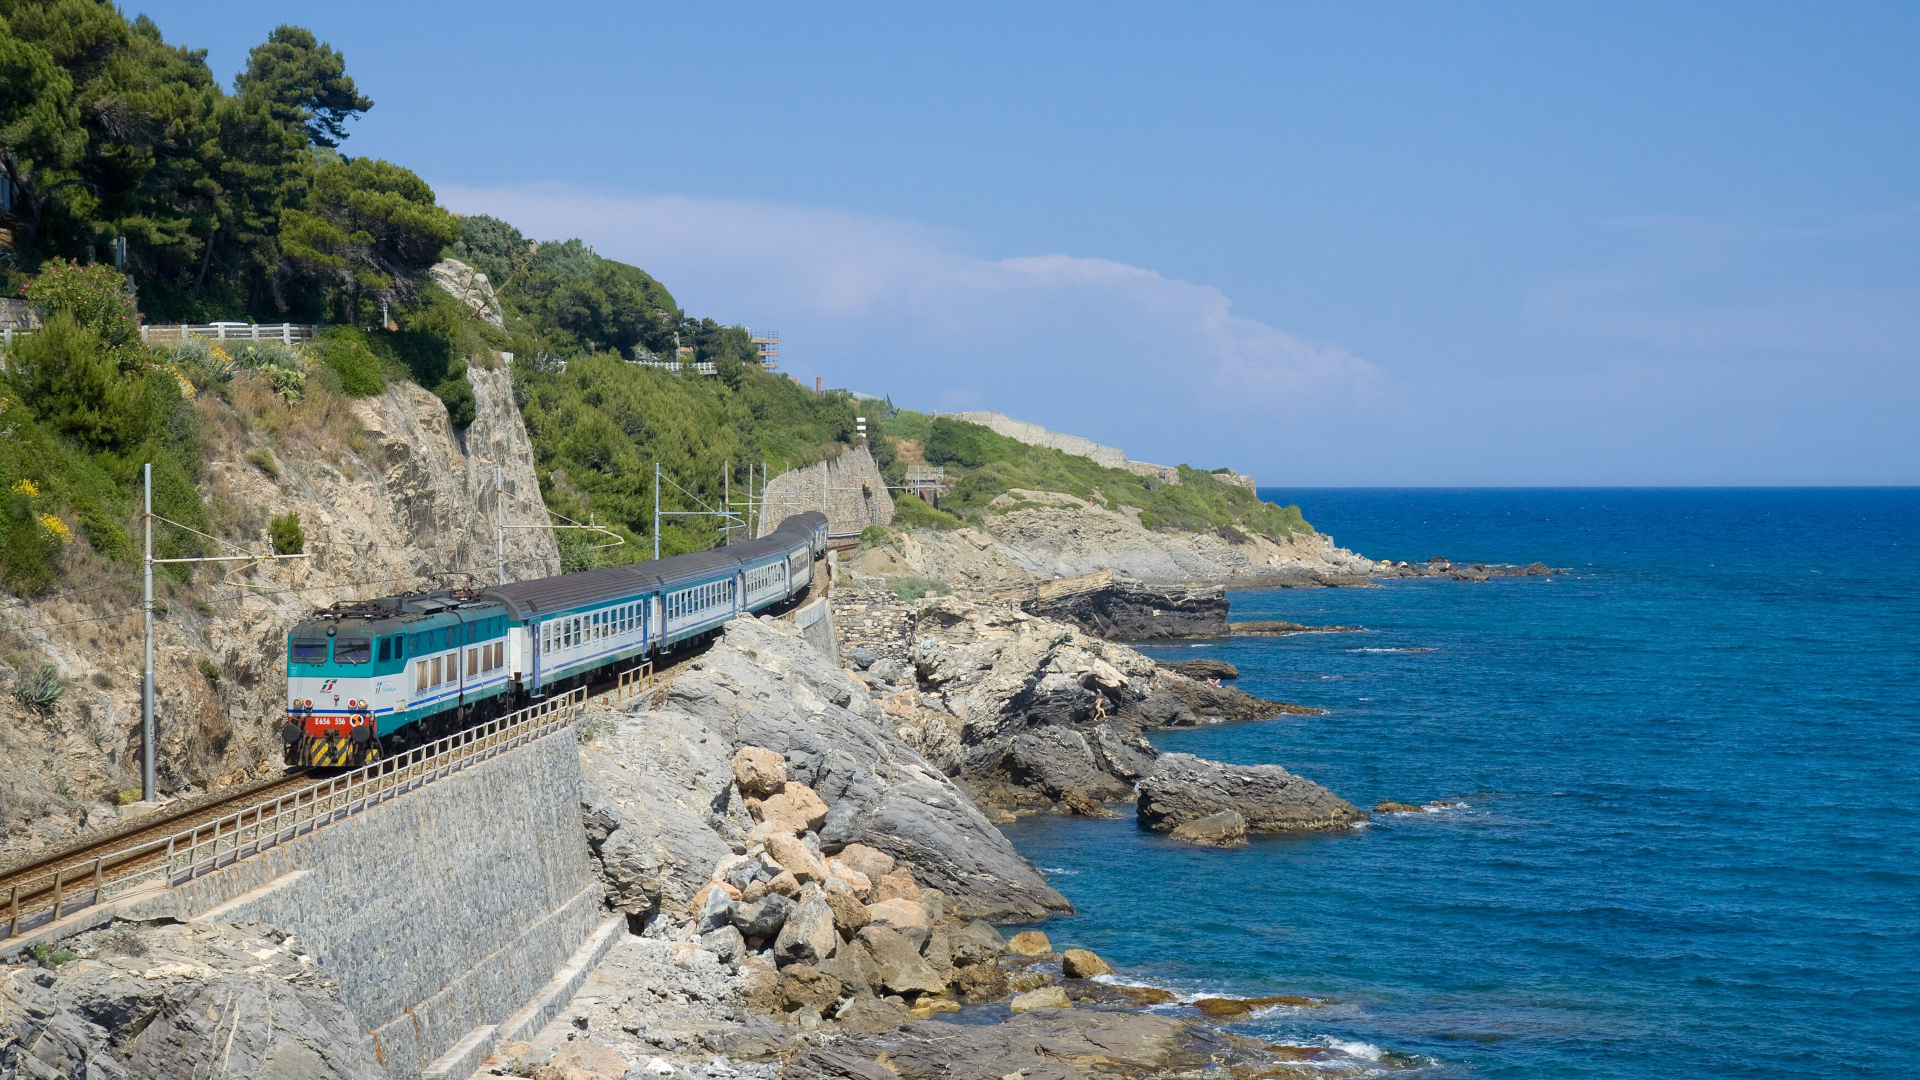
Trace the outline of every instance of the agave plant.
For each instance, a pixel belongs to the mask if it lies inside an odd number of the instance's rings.
[[[50,712],[64,693],[64,687],[53,664],[41,663],[38,669],[21,673],[13,690],[14,695],[25,707],[42,712]]]

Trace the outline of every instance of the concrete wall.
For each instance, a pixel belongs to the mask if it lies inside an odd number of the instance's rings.
[[[338,983],[342,1000],[367,1027],[374,1051],[392,1076],[409,1080],[474,1029],[501,1023],[535,997],[605,916],[578,813],[580,778],[577,739],[567,729],[428,785],[342,822],[169,892],[125,913],[129,917],[206,917],[228,922],[262,921],[294,933]]]
[[[823,511],[829,519],[829,531],[836,535],[856,534],[871,524],[888,525],[893,519],[893,505],[884,480],[866,446],[849,447],[839,457],[782,473],[768,481],[762,535],[772,531],[786,516],[807,511]]]

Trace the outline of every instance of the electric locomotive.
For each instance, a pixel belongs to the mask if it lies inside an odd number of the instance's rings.
[[[298,623],[288,636],[288,710],[282,734],[289,766],[359,766],[591,681],[635,659],[658,657],[718,632],[728,620],[788,601],[810,588],[815,562],[826,554],[827,520],[821,513],[792,515],[765,537],[724,548],[468,591],[444,590],[338,604]]]

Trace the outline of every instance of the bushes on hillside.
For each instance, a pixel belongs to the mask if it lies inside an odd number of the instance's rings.
[[[380,358],[368,347],[363,334],[352,327],[329,327],[321,332],[307,347],[310,354],[338,375],[342,392],[353,397],[366,397],[381,394],[386,387]]]

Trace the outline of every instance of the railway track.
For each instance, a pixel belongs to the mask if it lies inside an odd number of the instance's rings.
[[[264,804],[314,785],[312,770],[294,770],[283,775],[152,814],[123,828],[93,837],[0,870],[0,938],[15,936],[35,916],[48,912],[47,922],[59,917],[66,905],[90,905],[104,888],[148,871],[154,862],[167,856],[169,838],[236,815]]]
[[[476,732],[495,729],[503,721],[493,721],[450,736],[429,748],[420,748],[370,766],[331,777],[321,775],[329,770],[302,769],[155,813],[115,830],[86,838],[55,851],[0,868],[0,943],[99,902],[114,886],[129,880],[170,876],[179,852],[211,846],[215,865],[225,850],[237,858],[249,834],[257,851],[267,835],[277,841],[289,819],[298,835],[304,812],[309,823],[359,784],[364,788],[388,775],[418,769],[448,745],[461,746]],[[619,702],[650,691],[680,668],[707,652],[710,641],[677,653],[658,668],[648,663],[564,695],[578,705],[597,700]]]

